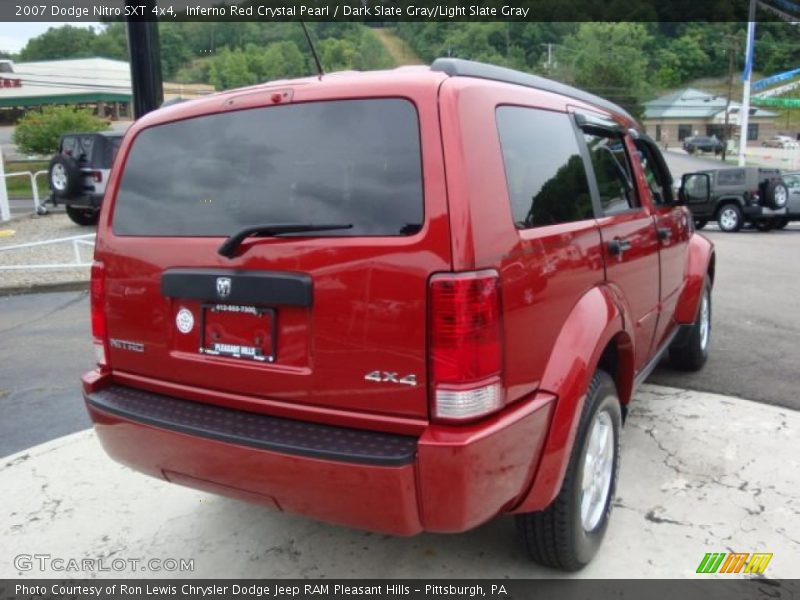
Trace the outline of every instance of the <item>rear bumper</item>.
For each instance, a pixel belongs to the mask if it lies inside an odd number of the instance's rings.
[[[85,208],[98,209],[101,207],[103,199],[103,194],[83,194],[65,198],[57,198],[57,202],[77,208]]]
[[[753,219],[764,218],[770,218],[778,216],[786,216],[786,208],[778,209],[773,209],[759,205],[748,205],[743,206],[743,213],[745,217]]]
[[[539,393],[483,423],[459,427],[429,426],[419,438],[316,424],[229,409],[113,385],[98,386],[95,374],[84,379],[84,398],[102,446],[113,459],[141,472],[173,482],[334,523],[408,536],[423,531],[454,532],[472,529],[511,507],[527,492],[532,481],[549,424],[554,396]]]

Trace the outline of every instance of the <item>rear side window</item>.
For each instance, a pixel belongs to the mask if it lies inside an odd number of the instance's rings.
[[[622,138],[613,135],[585,132],[584,135],[591,159],[597,183],[603,215],[611,215],[626,211],[638,206],[630,167]]]
[[[731,169],[729,170],[722,170],[717,173],[717,185],[724,186],[740,186],[745,184],[745,171],[740,169]]]
[[[593,208],[584,164],[570,118],[567,114],[520,107],[505,106],[497,108],[496,117],[505,167],[508,189],[515,223],[518,228],[529,228],[589,219],[593,218]]]
[[[204,116],[154,127],[139,133],[129,154],[117,196],[113,225],[116,234],[146,236],[228,236],[245,227],[264,224],[353,224],[353,229],[330,231],[327,235],[370,236],[410,235],[420,230],[423,222],[423,197],[418,118],[413,104],[401,99],[374,99],[307,103],[254,109]]]
[[[112,165],[121,144],[122,138],[115,136],[108,136],[105,141],[102,165],[105,168],[110,168]]]

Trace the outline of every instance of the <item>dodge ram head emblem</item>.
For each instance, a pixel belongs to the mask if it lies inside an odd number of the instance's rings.
[[[217,293],[220,298],[225,298],[229,296],[231,292],[232,283],[231,278],[227,277],[218,277],[216,280],[216,289]]]

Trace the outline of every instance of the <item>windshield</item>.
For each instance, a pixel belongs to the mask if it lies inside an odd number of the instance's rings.
[[[252,109],[200,117],[149,128],[138,134],[126,163],[116,202],[112,228],[119,235],[160,236],[226,236],[258,223],[353,223],[353,229],[316,233],[312,235],[384,236],[413,234],[420,230],[423,220],[422,179],[418,120],[414,105],[401,98],[320,102]]]

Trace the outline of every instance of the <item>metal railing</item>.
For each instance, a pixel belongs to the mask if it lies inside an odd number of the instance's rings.
[[[86,234],[82,235],[26,243],[0,247],[0,253],[9,251],[25,249],[40,246],[51,245],[63,243],[70,243],[72,247],[72,252],[74,261],[61,263],[10,265],[0,265],[0,271],[7,270],[49,270],[69,268],[85,268],[91,266],[92,262],[82,262],[80,247],[83,246],[93,247],[94,245],[96,234]]]
[[[34,172],[26,171],[7,173],[0,175],[4,179],[14,177],[25,176],[29,177],[32,191],[33,198],[34,212],[38,214],[41,214],[47,210],[40,201],[37,182],[37,178],[42,175],[47,175],[49,171],[43,170]],[[4,180],[1,185],[6,185]]]

